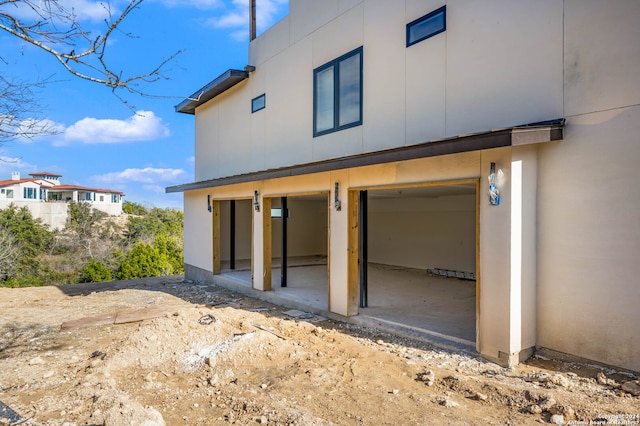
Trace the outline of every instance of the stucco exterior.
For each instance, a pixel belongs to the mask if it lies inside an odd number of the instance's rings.
[[[84,187],[76,185],[64,185],[60,183],[60,175],[44,172],[32,173],[29,178],[21,178],[20,172],[13,172],[10,180],[0,180],[0,209],[8,208],[12,204],[20,208],[24,207],[28,208],[34,218],[40,218],[44,224],[48,225],[53,229],[61,229],[65,227],[68,214],[68,202],[72,201],[89,203],[91,207],[104,212],[111,216],[117,216],[122,214],[122,202],[124,194],[119,191]]]
[[[406,198],[394,203],[371,200],[370,219],[380,227],[389,225],[389,233],[372,233],[371,260],[421,268],[443,255],[437,262],[477,272],[477,351],[504,364],[514,364],[539,347],[639,371],[640,296],[638,255],[640,251],[640,145],[636,141],[640,128],[640,25],[640,5],[637,1],[557,0],[541,2],[404,0],[333,0],[329,1],[290,0],[290,14],[249,44],[249,64],[255,67],[247,79],[196,107],[195,182],[167,189],[185,194],[185,264],[214,274],[216,255],[212,239],[219,225],[207,208],[207,201],[245,200],[245,224],[251,209],[251,239],[242,250],[251,254],[254,288],[268,290],[272,231],[267,206],[284,196],[320,194],[326,216],[326,248],[316,244],[306,252],[325,250],[328,257],[329,311],[346,316],[358,314],[355,257],[359,251],[356,235],[359,191],[464,185],[476,188],[472,195],[447,195],[440,201]],[[363,124],[314,138],[313,73],[316,68],[360,46],[363,50]],[[405,25],[446,4],[446,31],[406,48]],[[400,160],[383,153],[445,143],[451,150]],[[509,143],[473,147],[463,135],[480,134],[475,140],[498,134],[495,129],[511,129]],[[490,163],[497,167],[501,204],[488,204]],[[561,124],[562,138],[545,137],[547,119]],[[252,114],[251,100],[265,93],[266,108]],[[428,234],[441,249],[424,248],[416,234]],[[390,225],[384,214],[390,211],[403,219]],[[260,211],[250,208],[254,200],[263,205]],[[413,255],[419,246],[424,259]],[[427,216],[434,226],[420,222]]]

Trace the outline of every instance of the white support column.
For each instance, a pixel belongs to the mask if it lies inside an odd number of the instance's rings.
[[[505,365],[514,365],[530,356],[535,345],[536,325],[536,222],[537,147],[523,146],[485,152],[482,156],[482,176],[480,198],[480,239],[479,312],[477,349],[483,355]],[[491,162],[495,162],[498,173],[498,188],[500,192],[500,205],[490,205],[488,199],[488,175]]]
[[[537,261],[536,253],[537,247],[536,243],[537,173],[537,147],[533,146],[513,147],[511,169],[511,250],[510,333],[511,337],[510,350],[512,354],[518,353],[521,360],[530,356],[535,345],[536,331],[536,291],[537,279],[536,275]]]
[[[358,197],[357,192],[349,193],[348,171],[337,171],[331,173],[331,188],[329,204],[329,310],[340,315],[349,316],[357,314],[357,295],[358,274],[357,265],[357,219]],[[336,182],[338,186],[337,200],[339,207],[336,203]]]
[[[256,198],[254,191],[252,222],[252,284],[253,288],[264,291],[268,291],[272,289],[271,262],[272,262],[271,249],[271,199],[262,195],[262,186],[254,188],[258,194]]]

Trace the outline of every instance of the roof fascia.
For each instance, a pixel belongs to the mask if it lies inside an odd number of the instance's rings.
[[[176,112],[191,114],[195,114],[195,108],[205,103],[226,91],[249,77],[249,72],[242,70],[230,69],[225,72],[190,96],[175,107]]]

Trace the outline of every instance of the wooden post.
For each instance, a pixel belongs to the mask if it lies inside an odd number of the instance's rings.
[[[348,272],[347,295],[347,316],[357,315],[358,311],[358,296],[359,274],[358,260],[359,254],[359,191],[348,191]]]
[[[272,203],[271,198],[263,197],[261,209],[263,228],[263,291],[268,291],[272,289],[272,228],[271,209]]]
[[[220,255],[220,218],[221,214],[220,207],[220,200],[212,200],[212,237],[213,251],[212,249],[213,257],[213,275],[220,274],[221,270]]]

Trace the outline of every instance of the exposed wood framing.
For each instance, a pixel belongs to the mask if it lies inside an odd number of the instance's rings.
[[[359,235],[359,191],[348,191],[348,272],[347,295],[347,316],[357,315],[358,311],[358,297],[359,275],[358,259],[359,255],[358,251]]]
[[[213,274],[215,275],[220,274],[221,270],[221,264],[220,241],[221,237],[220,232],[220,218],[221,208],[219,200],[212,200],[212,253],[213,257],[212,261],[213,265]]]
[[[261,210],[258,214],[262,214],[263,242],[263,290],[268,291],[272,289],[272,224],[271,213],[272,199],[264,196],[262,200]]]

